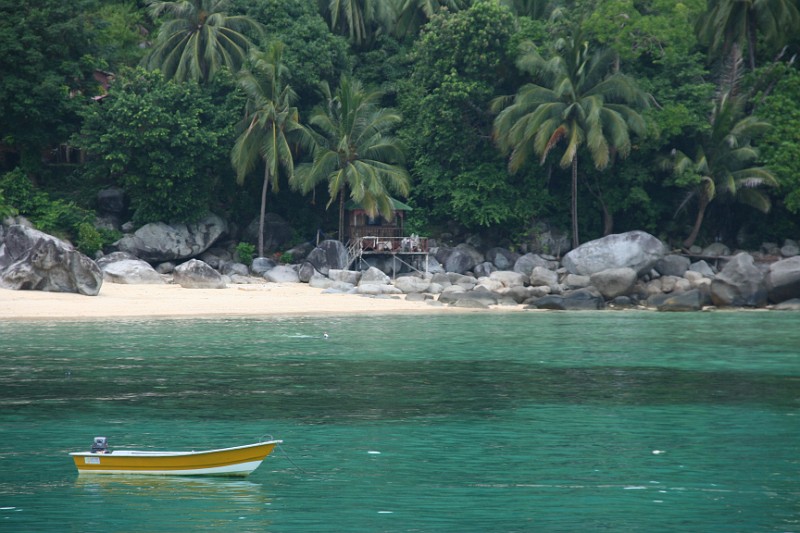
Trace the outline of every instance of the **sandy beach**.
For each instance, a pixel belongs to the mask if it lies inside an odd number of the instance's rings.
[[[382,313],[421,313],[464,312],[470,310],[431,305],[425,302],[407,301],[404,296],[379,298],[342,294],[323,294],[322,290],[303,284],[289,284],[269,283],[249,285],[230,285],[224,289],[187,289],[177,285],[125,285],[105,282],[97,296],[86,296],[77,294],[0,289],[0,320],[19,320],[54,319],[67,320],[146,317],[198,317],[247,316]]]

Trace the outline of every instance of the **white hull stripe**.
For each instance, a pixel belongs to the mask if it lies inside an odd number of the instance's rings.
[[[261,464],[262,460],[246,462],[211,468],[193,468],[182,470],[168,469],[170,470],[152,470],[108,469],[79,469],[79,474],[121,474],[144,475],[238,475],[244,476],[249,474],[253,471]]]

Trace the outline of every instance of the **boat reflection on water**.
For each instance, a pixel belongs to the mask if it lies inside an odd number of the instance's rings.
[[[256,482],[238,479],[210,477],[163,477],[128,475],[124,476],[76,476],[75,489],[84,494],[84,511],[99,518],[113,509],[118,520],[122,514],[141,518],[141,512],[147,511],[148,527],[161,520],[175,527],[186,521],[183,525],[188,526],[198,520],[224,520],[262,517],[258,522],[263,525],[263,515],[273,503],[266,486]],[[176,516],[174,503],[180,501],[181,516]],[[192,507],[191,513],[187,513],[187,507]]]

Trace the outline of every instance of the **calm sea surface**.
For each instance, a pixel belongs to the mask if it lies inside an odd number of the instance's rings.
[[[582,313],[572,312],[373,317],[43,322],[0,322],[0,531],[106,532],[185,531],[331,532],[432,531],[473,532],[549,531],[670,532],[800,532],[800,314],[755,312],[665,314],[616,312]],[[268,433],[285,441],[248,479],[78,476],[67,452],[87,450],[94,436],[107,436],[113,448],[198,449],[247,444]]]

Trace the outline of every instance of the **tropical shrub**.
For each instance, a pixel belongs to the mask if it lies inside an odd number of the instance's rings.
[[[203,215],[209,208],[215,176],[212,170],[220,157],[226,158],[227,154],[217,146],[222,132],[212,126],[214,108],[208,96],[193,82],[178,83],[166,80],[158,73],[138,69],[124,73],[102,104],[88,106],[83,113],[85,121],[80,137],[76,140],[89,154],[84,173],[98,181],[115,182],[125,189],[131,200],[134,222],[141,223],[164,221],[192,221]]]
[[[255,253],[256,248],[253,244],[245,242],[239,242],[236,247],[236,254],[240,262],[244,264],[249,267],[252,263]]]

